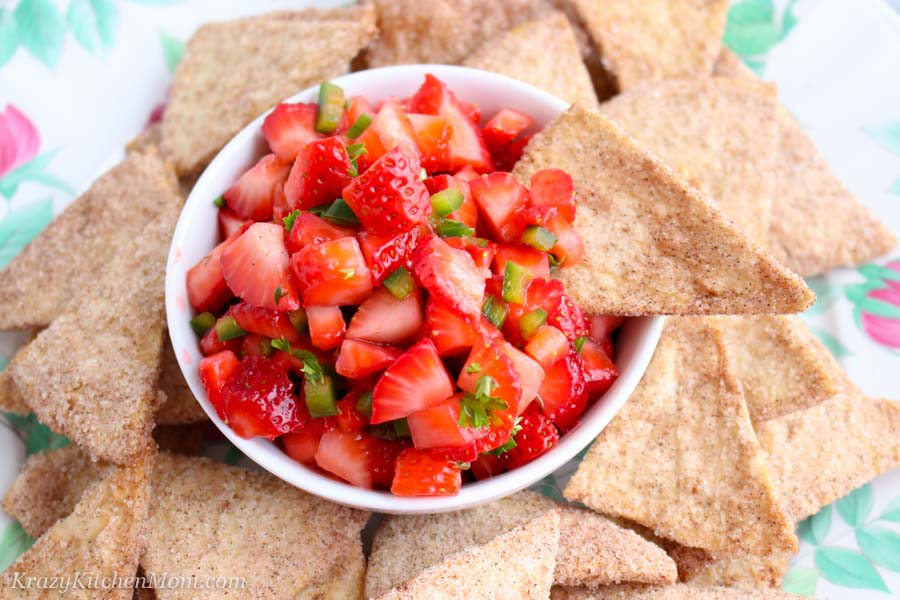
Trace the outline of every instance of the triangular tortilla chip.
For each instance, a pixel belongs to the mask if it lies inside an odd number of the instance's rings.
[[[627,90],[644,81],[684,77],[689,78],[709,75],[720,50],[728,6],[728,0],[610,0],[603,2],[592,0],[573,0],[608,69],[615,77],[620,90]]]
[[[745,64],[741,58],[727,47],[723,46],[713,68],[713,76],[718,77],[725,77],[739,79],[757,79],[756,74]]]
[[[771,555],[761,556],[752,556],[714,560],[707,564],[692,569],[679,563],[679,575],[682,581],[698,586],[722,586],[750,590],[765,588],[780,589],[792,555],[788,553],[776,553]]]
[[[473,546],[453,554],[426,568],[411,579],[379,596],[379,600],[410,600],[424,598],[490,598],[496,600],[511,600],[546,599],[550,592],[560,533],[559,512],[552,510],[481,545]]]
[[[815,513],[822,507],[840,498],[879,475],[900,465],[900,403],[863,397],[857,391],[848,391],[809,409],[755,424],[756,431],[761,447],[765,451],[772,475],[781,494],[786,510],[797,522]]]
[[[204,167],[218,150],[255,117],[281,100],[314,84],[346,73],[350,62],[375,35],[374,11],[368,6],[346,10],[360,11],[358,19],[341,19],[287,18],[281,12],[268,19],[259,17],[206,24],[200,27],[187,43],[183,57],[176,70],[162,122],[162,151],[174,161],[178,175],[189,175]]]
[[[152,483],[153,500],[148,519],[148,543],[141,563],[148,576],[176,573],[203,581],[210,577],[243,577],[247,586],[239,592],[241,597],[272,598],[290,598],[309,585],[323,581],[321,577],[336,565],[352,541],[357,541],[369,514],[336,505],[307,494],[268,474],[216,463],[207,459],[160,454]],[[159,600],[178,598],[218,598],[215,589],[197,596],[197,590],[183,589],[156,590]]]
[[[172,195],[178,184],[154,152],[146,154],[132,153],[121,163],[96,180],[90,188],[61,214],[0,272],[0,330],[44,326],[50,323],[70,300],[92,288],[108,262],[151,221],[173,204]]]
[[[543,89],[571,103],[577,102],[589,108],[596,108],[598,103],[590,76],[582,60],[577,41],[568,20],[562,13],[556,12],[540,19],[519,25],[497,38],[490,41],[465,60],[464,65],[506,75]]]
[[[178,364],[170,339],[166,335],[166,340],[163,347],[159,388],[165,395],[166,399],[156,412],[154,418],[157,425],[176,425],[202,422],[209,419],[191,391]]]
[[[727,359],[720,327],[712,319],[669,319],[650,365],[637,389],[614,420],[604,429],[565,489],[565,496],[599,512],[631,520],[652,529],[658,535],[682,544],[726,556],[797,550],[793,526],[781,506],[765,464],[764,456],[756,442],[739,384]]]
[[[54,525],[27,551],[0,576],[0,586],[8,590],[16,585],[16,574],[22,579],[27,578],[75,576],[76,572],[82,573],[84,578],[131,578],[135,575],[144,538],[144,528],[148,504],[148,472],[152,458],[136,466],[118,468],[101,481],[92,484],[69,516]],[[0,597],[39,598],[58,597],[84,599],[130,600],[134,590],[124,587],[105,589],[89,589],[72,588],[63,594],[58,590],[50,590],[33,587],[28,590],[19,588],[8,595],[0,591]]]
[[[717,78],[698,80],[674,80],[644,84],[617,96],[601,106],[601,113],[617,123],[630,135],[717,204],[749,237],[764,247],[767,243],[773,191],[771,173],[775,168],[778,128],[775,116],[778,106],[774,87],[758,81]]]
[[[814,295],[801,279],[780,265],[729,223],[719,210],[669,168],[643,150],[608,119],[576,105],[555,120],[531,140],[513,173],[524,183],[539,169],[554,167],[564,169],[573,177],[578,204],[575,225],[584,243],[584,255],[578,265],[561,269],[560,277],[566,284],[568,293],[588,312],[624,315],[782,313],[802,311],[814,302]]]
[[[168,203],[168,212],[152,222],[106,266],[97,279],[56,320],[21,351],[8,367],[22,396],[41,421],[86,449],[95,458],[127,465],[153,450],[152,438],[153,414],[159,403],[158,383],[160,359],[165,331],[164,308],[164,283],[167,253],[180,208],[180,198],[172,192],[170,198],[159,200]]]
[[[338,551],[340,558],[333,568],[324,575],[321,580],[309,586],[294,596],[294,600],[360,600],[364,598],[364,588],[366,563],[361,540],[350,540],[348,547]]]
[[[448,0],[375,0],[378,18],[379,35],[365,54],[367,64],[371,67],[416,63],[458,64],[485,43],[517,25],[534,19],[553,10],[545,0]]]
[[[677,584],[662,587],[631,585],[610,586],[592,589],[582,588],[553,588],[550,600],[789,600],[793,599],[800,600],[804,597],[775,590],[757,590],[735,589],[724,587],[701,587],[684,584]]]
[[[758,421],[773,418],[818,404],[837,394],[844,376],[840,366],[828,350],[799,317],[786,315],[727,316],[721,319],[728,352],[742,385],[751,420]]]
[[[146,126],[136,137],[126,144],[126,150],[129,152],[146,152],[152,148],[158,151],[162,137],[161,123],[156,122]]]

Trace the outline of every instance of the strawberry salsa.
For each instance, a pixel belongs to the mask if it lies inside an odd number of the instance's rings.
[[[583,245],[572,224],[576,213],[572,179],[556,169],[537,171],[526,188],[508,172],[522,153],[532,118],[505,108],[483,123],[479,107],[462,101],[438,79],[429,75],[413,97],[387,100],[375,108],[361,96],[346,97],[340,86],[322,83],[317,103],[278,104],[261,127],[270,150],[216,201],[222,242],[186,274],[189,299],[197,314],[191,321],[204,355],[198,373],[218,414],[239,436],[273,439],[295,460],[363,488],[388,489],[399,495],[453,495],[466,479],[484,479],[528,463],[550,449],[617,377],[611,335],[621,321],[613,316],[585,316],[553,273],[579,261]]]

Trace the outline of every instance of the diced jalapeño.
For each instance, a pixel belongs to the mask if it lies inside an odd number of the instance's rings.
[[[327,375],[323,375],[321,379],[315,380],[309,377],[305,377],[303,387],[306,404],[310,414],[313,417],[320,417],[333,416],[338,414],[336,395],[333,381],[331,377]]]
[[[446,219],[438,224],[436,231],[440,237],[444,238],[451,237],[467,237],[473,235],[475,230],[464,223],[454,220]]]
[[[536,225],[529,225],[522,235],[521,240],[523,243],[543,252],[548,252],[557,244],[557,237],[553,232],[546,228]]]
[[[502,286],[502,295],[504,300],[511,303],[520,304],[524,304],[526,297],[526,288],[531,279],[528,269],[512,261],[507,261]]]
[[[308,319],[304,310],[301,308],[294,311],[290,311],[288,314],[290,320],[297,331],[302,334],[307,332],[308,326]]]
[[[407,420],[404,418],[403,418],[392,421],[397,437],[410,437],[411,435]]]
[[[520,329],[522,336],[525,340],[530,340],[546,323],[548,315],[547,311],[539,308],[524,315],[520,321]]]
[[[358,116],[347,132],[347,137],[351,139],[355,139],[361,135],[366,130],[373,120],[371,116],[365,113]]]
[[[405,299],[413,291],[415,286],[414,281],[410,273],[404,267],[400,267],[383,280],[383,285],[392,296],[399,300]]]
[[[373,395],[371,391],[367,391],[358,398],[355,409],[367,418],[371,418],[372,408],[372,401]]]
[[[343,89],[338,86],[328,82],[323,82],[320,86],[318,100],[318,106],[316,120],[315,130],[320,133],[327,135],[333,134],[336,130],[343,116],[345,108],[345,99]]]
[[[323,218],[339,226],[359,226],[359,220],[348,204],[342,199],[337,199],[329,206],[323,215]]]
[[[487,319],[499,329],[503,326],[510,308],[503,302],[498,300],[492,295],[488,295],[484,301],[482,307],[482,312]]]
[[[441,217],[445,217],[460,208],[464,201],[463,195],[459,190],[452,188],[448,188],[432,195],[430,199],[435,213]]]
[[[245,335],[247,332],[240,327],[232,315],[225,315],[218,320],[215,326],[217,337],[222,342],[238,338]]]
[[[204,312],[197,315],[189,321],[193,330],[197,335],[202,336],[206,334],[210,328],[214,326],[216,322],[215,316],[209,312]]]

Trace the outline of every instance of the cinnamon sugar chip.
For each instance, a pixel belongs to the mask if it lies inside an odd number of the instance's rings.
[[[366,4],[345,9],[347,17],[300,12],[293,15],[283,12],[224,22],[207,23],[199,28],[187,43],[183,57],[176,70],[162,122],[162,151],[173,160],[179,176],[194,174],[208,163],[215,153],[250,121],[280,101],[310,86],[346,73],[350,62],[376,35],[374,8]]]
[[[752,428],[739,383],[727,358],[721,330],[715,319],[683,318],[669,319],[652,360],[642,380],[628,402],[598,438],[565,489],[565,496],[604,514],[625,518],[650,528],[659,536],[718,555],[733,556],[797,550],[793,525],[781,505]]]
[[[713,76],[720,77],[751,79],[756,79],[755,73],[743,62],[741,58],[727,47],[723,46],[713,68]]]
[[[589,73],[583,62],[573,30],[564,14],[556,12],[536,20],[519,25],[502,35],[488,42],[465,60],[464,65],[506,75],[543,89],[571,103],[577,102],[587,107],[596,108],[598,102]]]
[[[706,586],[722,586],[750,590],[765,588],[780,589],[788,569],[788,564],[792,555],[788,553],[775,553],[770,555],[718,559],[694,569],[685,568],[683,573],[682,566],[679,562],[679,574],[682,581],[695,585]]]
[[[619,125],[639,143],[694,185],[707,197],[714,201],[748,236],[763,247],[767,244],[773,194],[773,182],[778,134],[776,115],[778,104],[774,87],[758,81],[716,78],[699,80],[673,80],[643,84],[615,97],[601,106],[601,112]]]
[[[675,584],[675,585],[658,587],[654,586],[627,585],[611,586],[590,589],[586,588],[553,588],[550,600],[789,600],[794,599],[799,600],[804,597],[775,590],[751,590],[722,587],[702,587],[685,584]]]
[[[643,150],[616,125],[600,115],[574,105],[532,139],[513,173],[525,183],[539,169],[554,167],[567,171],[574,180],[578,206],[574,225],[584,243],[584,255],[577,265],[561,269],[560,275],[569,293],[587,312],[622,315],[785,313],[802,311],[814,302],[814,295],[801,279],[783,267],[733,226],[715,206],[660,161]]]
[[[349,540],[347,547],[336,551],[339,557],[338,562],[318,581],[305,588],[295,596],[293,600],[360,600],[364,597],[364,588],[366,565],[366,560],[363,551],[361,540]]]

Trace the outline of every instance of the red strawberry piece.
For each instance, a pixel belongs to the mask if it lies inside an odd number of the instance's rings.
[[[563,332],[570,341],[588,334],[588,327],[583,313],[578,305],[564,293],[564,286],[560,280],[536,278],[529,283],[526,294],[526,306],[529,311],[542,308],[548,312],[547,324],[555,326]]]
[[[400,453],[396,460],[395,472],[391,488],[392,493],[399,496],[447,496],[457,494],[461,487],[461,473],[455,462],[430,452],[413,449],[407,449]]]
[[[304,212],[296,217],[286,242],[287,251],[292,255],[307,246],[335,240],[345,237],[349,237],[355,234],[353,230],[335,225],[311,213]]]
[[[246,220],[238,216],[232,211],[226,208],[221,208],[218,213],[218,221],[220,233],[223,239],[227,239],[231,237],[241,229]]]
[[[478,342],[479,338],[477,331],[455,312],[445,306],[433,297],[427,301],[424,334],[432,340],[441,356],[455,355],[469,350]]]
[[[362,135],[356,141],[365,145],[366,153],[358,158],[359,173],[365,172],[375,162],[388,152],[395,150],[406,156],[416,158],[416,163],[420,163],[420,152],[416,139],[415,131],[412,124],[398,101],[392,99],[387,101],[382,105],[373,121]]]
[[[350,433],[337,430],[326,432],[321,436],[315,456],[315,462],[319,467],[356,486],[368,489],[374,487],[374,480],[370,465],[370,438],[361,433]]]
[[[425,184],[430,194],[434,194],[447,189],[454,189],[460,192],[463,198],[463,204],[455,211],[449,214],[447,218],[461,222],[473,228],[477,227],[478,217],[478,209],[473,198],[467,181],[460,177],[446,174],[441,174],[425,180]],[[477,178],[477,173],[470,171]]]
[[[511,407],[516,415],[520,415],[536,396],[545,376],[544,370],[539,363],[507,342],[502,342],[501,347],[502,351],[512,360],[513,367],[521,380],[521,394],[516,405]]]
[[[343,398],[337,402],[338,414],[334,418],[342,431],[353,433],[359,432],[368,425],[368,419],[361,413],[357,410],[356,406],[361,394],[358,390],[352,390]]]
[[[465,391],[474,392],[480,377],[486,375],[492,377],[497,383],[497,387],[492,391],[492,396],[503,400],[508,406],[510,412],[517,410],[523,391],[522,380],[505,348],[507,344],[502,338],[488,344],[480,342],[472,349],[466,362],[460,372],[457,382],[458,387]]]
[[[507,469],[512,469],[526,464],[537,458],[555,445],[559,438],[559,434],[553,424],[533,406],[523,414],[520,423],[521,429],[515,437],[516,446],[503,454],[502,458]]]
[[[441,170],[445,165],[444,161],[447,153],[447,147],[451,132],[446,118],[430,115],[410,113],[408,117],[413,129],[418,147],[422,155],[422,166],[429,172]]]
[[[476,125],[480,124],[482,116],[480,107],[477,104],[460,100],[460,104],[463,111],[470,120]]]
[[[345,237],[313,245],[308,245],[291,257],[290,269],[302,297],[304,305],[350,305],[362,303],[372,292],[372,277],[357,240],[353,237]]]
[[[419,244],[414,254],[413,261],[414,272],[420,283],[431,294],[462,316],[476,319],[480,316],[481,308],[484,298],[485,282],[481,271],[467,252],[453,248],[438,236],[432,236]]]
[[[381,284],[384,278],[391,274],[399,267],[412,268],[412,254],[425,228],[420,226],[398,234],[376,234],[366,231],[359,232],[359,240],[363,255],[372,273],[373,281],[376,286]]]
[[[563,267],[567,267],[577,264],[581,258],[584,251],[582,239],[573,226],[561,216],[557,216],[545,225],[557,236],[557,244],[551,249],[551,253],[558,259]]]
[[[234,353],[239,353],[241,348],[241,342],[240,338],[224,341],[219,340],[215,327],[213,327],[200,339],[200,349],[204,356],[211,356],[224,351],[230,351]]]
[[[549,325],[544,325],[528,342],[525,348],[525,352],[534,359],[546,369],[562,358],[568,353],[570,346],[570,342],[562,332],[557,328]]]
[[[530,134],[524,136],[505,147],[494,154],[497,170],[502,171],[512,171],[524,152],[525,148],[530,140],[534,135]]]
[[[450,397],[454,390],[449,374],[441,361],[434,344],[428,338],[419,341],[397,359],[385,372],[378,381],[373,392],[371,424],[377,424],[405,417],[412,413],[432,406]]]
[[[584,374],[587,393],[594,397],[608,390],[618,377],[619,371],[600,344],[592,340],[585,340],[580,353],[584,368]]]
[[[586,316],[589,323],[590,337],[596,341],[601,342],[607,338],[617,329],[621,326],[625,319],[625,317],[614,315],[605,315],[594,314]]]
[[[495,172],[469,182],[471,191],[480,213],[492,234],[498,240],[510,242],[518,242],[522,227],[517,221],[517,213],[525,206],[528,199],[528,191],[514,179],[510,173],[500,172]]]
[[[272,223],[255,223],[225,248],[220,259],[223,275],[234,295],[256,306],[286,311],[295,310],[300,307],[299,297],[288,272],[289,257],[284,244],[283,226]]]
[[[386,344],[403,345],[412,341],[416,336],[424,320],[422,303],[418,293],[413,293],[402,300],[397,300],[383,287],[377,289],[358,309],[351,319],[346,338]]]
[[[420,164],[418,158],[408,156],[396,147],[380,158],[343,190],[343,198],[366,229],[375,234],[396,234],[408,230],[425,221],[432,211],[428,190],[420,179]]]
[[[335,364],[335,369],[338,374],[350,378],[361,378],[382,371],[394,362],[404,351],[400,348],[357,340],[345,339],[341,345],[339,354]]]
[[[546,253],[521,244],[501,244],[498,248],[493,264],[493,271],[496,275],[503,276],[505,272],[506,264],[509,260],[528,269],[533,278],[550,278],[550,269],[549,258]]]
[[[235,318],[236,322],[243,330],[273,339],[287,338],[292,344],[300,342],[300,336],[287,314],[275,310],[257,307],[246,302],[242,302],[229,308],[228,313]]]
[[[456,463],[467,463],[477,459],[478,453],[476,443],[473,441],[465,445],[452,448],[435,448],[427,450],[433,455]]]
[[[451,247],[468,252],[473,259],[477,267],[486,273],[490,273],[490,266],[493,261],[498,249],[497,244],[483,238],[475,238],[471,237],[452,237],[444,239]]]
[[[222,390],[223,402],[228,425],[240,436],[247,439],[258,436],[273,439],[296,428],[300,424],[293,384],[288,377],[286,370],[275,363],[261,356],[250,356],[242,361]]]
[[[240,353],[242,358],[254,355],[270,355],[272,352],[271,341],[269,338],[256,334],[250,333],[239,338],[241,346]]]
[[[232,298],[233,294],[226,281],[222,270],[221,257],[228,246],[249,227],[248,223],[232,236],[221,243],[186,273],[186,282],[189,302],[198,312],[216,311]]]
[[[276,106],[274,110],[265,118],[262,127],[262,132],[268,143],[271,150],[283,163],[292,163],[305,145],[323,137],[315,131],[315,124],[317,112],[317,105],[312,103],[283,103]]]
[[[469,182],[474,179],[480,176],[470,165],[467,165],[461,169],[454,174],[455,177],[465,182]]]
[[[495,456],[490,454],[481,454],[477,460],[471,463],[470,471],[477,480],[483,480],[500,474],[505,472],[504,460],[499,456]]]
[[[574,221],[575,211],[574,185],[571,176],[563,170],[555,169],[544,169],[537,172],[530,178],[530,203],[537,207],[551,207],[556,209],[558,213],[570,223]]]
[[[509,144],[533,123],[533,119],[529,116],[513,109],[503,108],[487,122],[482,131],[486,143],[491,152],[496,152]]]
[[[457,394],[435,405],[408,415],[407,420],[414,446],[418,449],[449,448],[458,448],[468,444],[474,439],[474,430],[470,427],[461,428],[458,423],[460,414],[460,403],[462,394]]]
[[[585,389],[584,370],[580,359],[577,354],[572,351],[563,359],[556,362],[545,371],[545,378],[538,392],[543,402],[542,412],[548,418],[563,432],[568,431],[577,423],[587,404],[588,396]]]
[[[267,221],[273,218],[273,203],[276,187],[283,184],[288,173],[290,166],[280,162],[273,153],[264,156],[250,169],[243,174],[234,185],[223,194],[223,198],[228,206],[238,217],[255,221]]]
[[[377,438],[371,438],[368,445],[369,467],[376,485],[386,488],[390,487],[394,477],[396,460],[399,454],[411,445],[407,438],[395,441],[382,440]]]
[[[306,311],[311,341],[314,347],[324,350],[328,350],[340,346],[344,336],[346,327],[341,310],[336,306],[307,306]]]
[[[276,223],[283,223],[283,219],[292,211],[288,205],[284,189],[285,189],[285,185],[276,185],[274,189],[273,204],[273,221]]]
[[[508,411],[500,413],[494,413],[492,417],[492,422],[489,427],[475,430],[476,438],[474,442],[477,452],[480,454],[496,449],[505,444],[510,439],[515,418],[512,412]]]
[[[472,166],[478,173],[493,171],[493,162],[480,130],[470,114],[474,107],[468,107],[459,101],[455,95],[438,79],[432,75],[427,74],[425,81],[410,102],[411,112],[440,116],[446,118],[452,132],[448,141],[446,156],[442,170],[449,171],[456,171],[468,165]]]
[[[221,419],[226,420],[223,404],[222,392],[226,383],[241,364],[233,352],[226,350],[201,359],[198,370],[200,379],[206,390],[210,402]]]
[[[298,427],[278,439],[282,444],[285,451],[292,459],[307,465],[315,465],[315,455],[322,435],[327,431],[334,431],[337,426],[337,419],[333,417],[313,418],[309,413],[304,402],[297,402],[297,411],[300,423]]]
[[[308,143],[296,158],[284,188],[288,206],[292,209],[307,209],[332,201],[340,196],[343,189],[352,179],[350,175],[351,163],[346,149],[339,138],[332,137]]]

